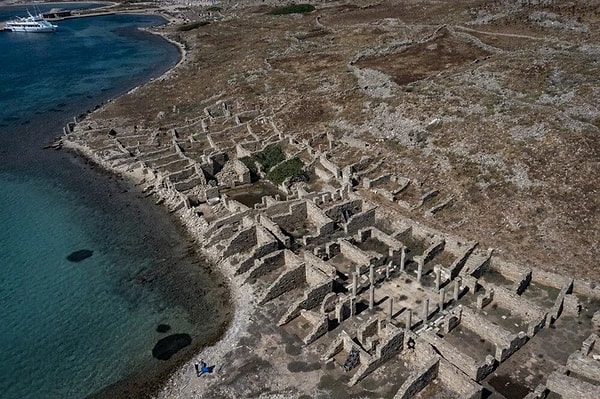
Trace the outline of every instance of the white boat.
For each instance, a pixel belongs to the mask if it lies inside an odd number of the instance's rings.
[[[56,30],[57,26],[45,20],[41,13],[36,15],[32,15],[28,10],[28,17],[18,17],[12,20],[6,21],[4,29],[15,32],[53,32]]]

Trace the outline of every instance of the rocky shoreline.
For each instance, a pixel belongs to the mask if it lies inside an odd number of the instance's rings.
[[[565,366],[577,370],[596,356],[591,350],[600,326],[600,292],[595,282],[579,278],[598,274],[592,266],[568,275],[548,271],[549,252],[565,248],[561,255],[577,257],[566,250],[568,241],[592,254],[595,249],[584,242],[585,235],[564,233],[560,197],[543,196],[558,184],[554,173],[535,181],[525,170],[532,154],[502,136],[506,124],[515,132],[513,112],[527,105],[515,84],[515,75],[498,90],[502,78],[485,70],[513,56],[511,68],[526,50],[512,51],[506,37],[527,41],[527,51],[546,62],[553,44],[582,38],[546,32],[552,38],[541,52],[535,35],[494,32],[506,26],[478,26],[491,32],[460,28],[475,14],[514,15],[523,30],[531,29],[528,6],[506,10],[451,10],[440,27],[437,12],[424,16],[421,8],[398,11],[394,1],[367,6],[333,2],[318,9],[316,20],[312,14],[277,18],[269,15],[267,5],[235,10],[219,25],[191,24],[189,33],[173,31],[190,51],[178,68],[89,115],[65,132],[65,147],[76,149],[105,168],[128,177],[184,224],[202,251],[228,279],[236,311],[224,339],[205,349],[173,376],[157,397],[347,397],[351,396],[409,398],[422,390],[423,397],[477,398],[493,393],[541,398],[551,391],[572,397],[574,391],[592,393],[595,386],[565,373]],[[281,193],[237,200],[227,194],[268,178]],[[216,374],[197,379],[192,364],[201,358],[216,365]],[[565,238],[538,249],[537,217],[550,236]],[[545,108],[535,104],[521,115],[525,126]],[[593,133],[573,121],[575,143]],[[545,201],[554,204],[554,218],[543,218]],[[547,350],[569,336],[561,354]],[[487,136],[471,131],[474,118],[479,129],[491,129]],[[470,102],[481,95],[489,96],[487,106]],[[560,264],[570,272],[573,266],[565,260]],[[486,34],[494,38],[493,46],[485,41]],[[526,72],[522,85],[532,81]]]

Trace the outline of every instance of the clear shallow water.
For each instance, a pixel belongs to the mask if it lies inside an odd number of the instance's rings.
[[[172,333],[187,333],[192,339],[190,349],[218,337],[222,320],[223,293],[212,275],[188,255],[189,244],[161,208],[155,206],[122,181],[101,173],[68,153],[42,149],[43,145],[59,134],[66,120],[161,73],[177,61],[177,50],[157,37],[139,33],[134,27],[160,23],[159,18],[143,16],[107,16],[59,22],[59,30],[54,34],[43,35],[0,33],[0,149],[0,351],[0,397],[5,398],[83,398],[125,379],[136,381],[138,387],[151,385],[150,381],[176,364],[185,355],[180,352],[168,361],[153,359],[152,349],[158,340]],[[91,250],[93,255],[76,263],[66,259],[68,255],[77,250]],[[169,324],[170,331],[162,334],[156,331],[157,324]],[[7,12],[0,7],[0,21]],[[107,394],[113,398],[119,390]]]

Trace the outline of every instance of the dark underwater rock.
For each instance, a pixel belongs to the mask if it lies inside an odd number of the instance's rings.
[[[152,355],[157,359],[162,360],[167,360],[169,359],[180,350],[187,346],[191,344],[192,340],[190,335],[186,334],[173,334],[159,340],[154,347],[152,351]]]
[[[167,324],[160,324],[156,327],[156,331],[160,333],[165,333],[169,331],[171,327]]]
[[[94,251],[86,249],[82,249],[84,250],[80,250],[73,252],[66,257],[67,260],[71,262],[79,262],[84,260],[92,256]]]

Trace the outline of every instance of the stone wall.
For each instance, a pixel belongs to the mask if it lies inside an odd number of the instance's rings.
[[[367,254],[363,251],[346,240],[344,239],[338,239],[341,254],[349,260],[359,265],[369,265],[372,258]]]
[[[319,258],[309,252],[305,251],[304,254],[304,260],[307,266],[306,271],[306,281],[309,286],[314,286],[323,284],[325,282],[332,281],[335,277],[336,273],[336,269]]]
[[[525,322],[529,323],[533,321],[539,322],[544,317],[545,313],[541,308],[532,302],[502,287],[491,284],[486,284],[486,290],[490,289],[494,289],[494,300],[501,306],[507,309],[512,313],[522,318]]]
[[[280,250],[272,253],[260,259],[258,259],[254,262],[254,266],[250,269],[246,278],[246,282],[252,279],[256,279],[261,277],[285,265],[285,257],[284,250]]]
[[[480,399],[482,394],[482,386],[476,383],[463,372],[459,369],[443,358],[439,358],[439,362],[438,379],[452,391],[457,393],[457,397],[461,399]]]
[[[225,248],[222,255],[223,257],[227,257],[249,251],[252,248],[257,244],[257,234],[255,225],[238,232],[230,241],[225,244]]]
[[[301,314],[306,320],[310,321],[312,325],[312,329],[310,331],[303,339],[304,344],[308,345],[323,335],[328,332],[328,319],[327,315],[317,312],[305,310],[301,310]]]
[[[350,381],[349,385],[354,385],[359,381],[371,373],[391,358],[399,353],[403,349],[404,335],[403,331],[389,324],[382,333],[386,335],[381,339],[381,343],[377,346],[375,356],[364,362],[361,360],[361,365]]]
[[[564,299],[566,295],[571,293],[573,289],[573,284],[574,280],[572,279],[564,279],[565,281],[563,286],[557,297],[553,306],[548,313],[549,318],[549,323],[553,323],[561,315],[563,308]]]
[[[567,361],[566,366],[569,370],[569,371],[574,372],[581,376],[600,383],[600,362],[592,357],[583,355],[579,350],[570,355]],[[600,395],[600,387],[598,391]]]
[[[512,281],[516,281],[520,278],[527,268],[518,266],[512,263],[503,260],[497,257],[493,257],[490,265],[490,269],[495,271],[499,273],[503,276]]]
[[[257,242],[256,246],[253,251],[253,255],[257,258],[263,257],[264,256],[279,249],[279,245],[278,242],[273,235],[262,226],[256,226],[256,232]]]
[[[296,288],[301,287],[305,284],[305,265],[302,264],[293,268],[286,269],[266,291],[259,303],[263,304],[283,294]]]
[[[322,154],[319,159],[320,162],[328,171],[332,173],[335,178],[337,179],[341,178],[341,171],[339,167],[328,159],[327,158],[325,154]]]
[[[599,387],[597,386],[557,372],[553,372],[548,378],[546,383],[547,387],[550,391],[558,394],[565,398],[590,399],[598,399]]]
[[[355,214],[361,212],[363,204],[362,199],[354,199],[338,204],[333,205],[330,207],[324,210],[327,217],[328,217],[338,223],[345,223],[346,221],[345,214],[350,216]]]
[[[411,373],[394,397],[394,399],[411,399],[419,392],[434,380],[438,376],[439,366],[439,358],[434,358],[417,370]]]
[[[592,298],[600,299],[600,286],[594,282],[583,280],[575,279],[573,287],[573,293],[578,294]]]
[[[364,346],[367,338],[377,334],[379,327],[379,319],[375,316],[373,316],[365,323],[358,327],[357,336],[358,341]]]
[[[440,355],[465,373],[467,376],[476,381],[481,381],[495,369],[497,362],[492,356],[488,355],[482,363],[479,363],[475,360],[454,346],[430,331],[421,334],[420,336],[433,346]]]
[[[297,317],[302,309],[309,310],[314,308],[320,305],[327,294],[332,293],[333,281],[329,280],[319,285],[309,287],[304,293],[303,298],[297,301],[290,306],[287,311],[282,317],[279,322],[279,325],[283,325]],[[296,285],[293,289],[300,285]]]
[[[445,240],[440,240],[435,242],[426,249],[422,255],[424,264],[430,261],[439,253],[444,250],[445,244]]]
[[[498,325],[493,323],[467,307],[464,307],[461,320],[461,324],[473,331],[486,340],[494,344],[496,348],[495,357],[499,362],[503,362],[513,353],[526,343],[528,338],[526,332],[521,332],[514,334]]]
[[[390,182],[391,180],[392,175],[388,173],[389,174],[384,174],[377,177],[378,178],[370,179],[365,177],[362,182],[364,188],[369,189],[373,188],[379,185],[384,185]]]
[[[532,275],[532,282],[537,283],[541,285],[562,289],[566,283],[567,283],[571,280],[568,276],[560,275],[553,273],[548,272],[540,269],[534,269]]]
[[[372,208],[372,209],[352,215],[344,225],[344,230],[346,234],[352,234],[363,228],[371,226],[375,223],[375,214],[376,208]]]
[[[297,203],[293,203],[288,205],[285,213],[277,214],[271,214],[271,218],[273,222],[281,226],[300,225],[304,224],[307,218],[307,207],[305,202],[301,202]]]
[[[276,237],[279,242],[285,247],[289,248],[291,245],[291,241],[290,237],[285,235],[281,229],[278,224],[275,223],[265,215],[260,215],[258,219],[260,224]]]

